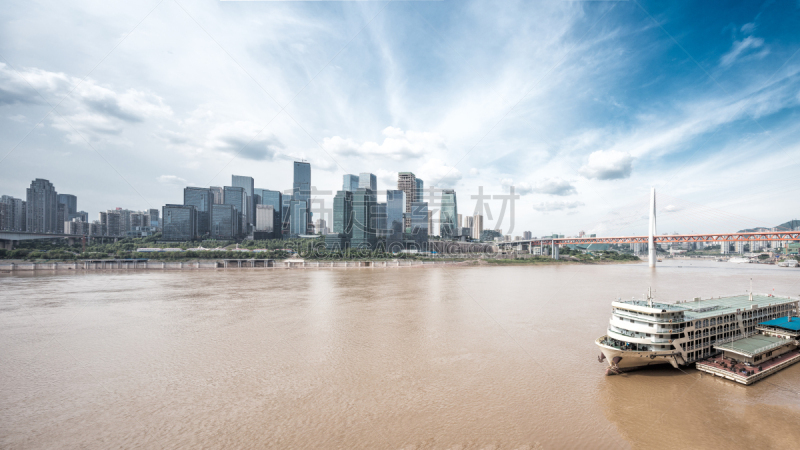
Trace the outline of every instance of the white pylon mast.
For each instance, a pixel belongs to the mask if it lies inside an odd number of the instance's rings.
[[[656,265],[656,252],[654,238],[656,231],[656,207],[655,188],[652,186],[651,191],[650,208],[648,238],[648,253],[649,267],[654,268]]]

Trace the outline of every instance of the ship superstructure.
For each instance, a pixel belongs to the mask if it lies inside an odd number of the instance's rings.
[[[744,295],[703,299],[699,298],[675,303],[656,302],[648,293],[646,300],[612,301],[612,312],[606,335],[595,340],[602,353],[600,360],[608,360],[610,373],[656,364],[669,364],[677,368],[711,356],[717,351],[714,347],[755,333],[758,323],[790,315],[797,315],[798,299],[765,295]]]

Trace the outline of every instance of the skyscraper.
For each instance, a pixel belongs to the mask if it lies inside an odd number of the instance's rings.
[[[343,234],[349,238],[352,234],[353,192],[351,191],[342,190],[337,193],[334,198],[333,211],[333,233]]]
[[[211,225],[211,217],[214,194],[211,189],[198,187],[186,187],[184,190],[184,205],[190,205],[195,207],[197,212],[197,233],[201,236],[205,236],[210,233]]]
[[[153,227],[160,227],[160,222],[159,218],[160,218],[159,210],[157,209],[149,209],[148,214],[150,218],[150,226]]]
[[[293,200],[304,201],[310,199],[311,185],[311,171],[310,164],[305,162],[300,162],[294,161],[293,194]]]
[[[325,236],[325,245],[327,250],[332,251],[344,251],[350,246],[350,242],[352,235],[353,192],[348,190],[341,190],[334,196],[333,203],[333,215],[332,234]]]
[[[347,191],[353,192],[357,190],[359,186],[359,176],[350,174],[343,175],[343,185],[342,190]]]
[[[353,227],[351,245],[354,248],[368,249],[372,250],[376,248],[377,244],[377,237],[372,215],[375,207],[375,193],[369,189],[359,188],[353,195]]]
[[[404,212],[411,212],[411,203],[414,202],[417,197],[416,190],[417,187],[416,178],[414,174],[410,172],[400,172],[398,175],[398,189],[405,192],[406,205],[405,206]],[[411,227],[411,219],[408,215],[405,220],[405,228]]]
[[[219,240],[231,240],[237,238],[239,226],[238,222],[240,214],[234,205],[226,204],[214,204],[212,207],[211,238]]]
[[[76,216],[77,212],[77,198],[75,195],[67,194],[58,194],[58,204],[66,204],[66,220],[70,220]]]
[[[213,194],[213,204],[224,204],[224,191],[222,187],[215,186],[211,186],[210,188]]]
[[[429,220],[428,202],[413,202],[411,212],[407,214],[411,216],[411,237],[414,241],[418,251],[427,251],[429,234]]]
[[[424,183],[422,179],[416,178],[415,181],[415,195],[414,202],[425,202],[424,195]]]
[[[163,207],[163,226],[162,239],[168,241],[187,241],[195,239],[197,235],[197,219],[195,207],[190,205],[182,205],[168,204]]]
[[[455,190],[448,190],[446,189],[442,191],[440,215],[440,236],[444,239],[449,239],[457,237],[459,225],[458,221],[457,202]]]
[[[255,190],[255,197],[259,199],[259,204],[264,205],[268,205],[273,207],[273,237],[277,238],[281,237],[282,205],[283,194],[279,191],[257,188]]]
[[[481,235],[483,231],[483,215],[479,214],[474,214],[472,224],[472,238],[476,240],[481,240]]]
[[[371,173],[360,173],[358,179],[358,188],[370,189],[373,193],[377,193],[377,179],[375,175]]]
[[[256,218],[255,231],[269,233],[268,238],[274,238],[276,220],[275,222],[275,218],[278,213],[277,213],[272,205],[266,205],[260,204],[256,206]]]
[[[256,202],[253,200],[254,192],[254,178],[246,176],[232,175],[232,187],[240,187],[244,189],[247,196],[243,211],[246,215],[246,223],[253,226],[255,219],[255,206]],[[243,232],[248,232],[247,226]]]
[[[292,200],[290,203],[290,217],[291,215],[289,234],[293,236],[306,234],[308,230],[309,219],[308,202],[307,200]]]
[[[241,216],[237,221],[239,229],[234,231],[237,237],[246,231],[246,214],[248,202],[247,201],[247,194],[244,188],[231,186],[224,186],[224,204],[233,206]]]
[[[54,187],[48,180],[42,179],[35,179],[27,190],[26,227],[26,231],[40,233],[56,233],[58,228],[57,223],[58,204],[57,193]]]
[[[0,203],[7,205],[6,210],[4,225],[0,226],[0,229],[11,231],[25,231],[27,224],[26,215],[27,205],[26,201],[9,196],[3,195],[0,199]]]
[[[403,235],[405,231],[405,219],[404,221],[406,203],[405,192],[401,190],[387,190],[387,209],[386,225],[386,247],[387,251],[395,252],[403,249]]]

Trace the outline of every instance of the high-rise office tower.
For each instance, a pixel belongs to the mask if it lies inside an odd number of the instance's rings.
[[[153,227],[160,227],[160,223],[159,219],[160,217],[159,210],[157,209],[149,209],[148,214],[150,218],[150,226]]]
[[[410,234],[415,243],[416,250],[421,251],[427,251],[429,234],[429,214],[427,202],[413,202],[411,212],[407,214],[411,215],[411,225]]]
[[[377,244],[377,236],[372,215],[375,210],[375,193],[369,189],[359,188],[353,195],[353,227],[351,245],[354,248],[368,249],[372,250],[376,248]]]
[[[357,190],[359,186],[359,176],[351,174],[347,174],[343,176],[343,185],[342,190],[347,191],[353,192]]]
[[[255,206],[256,202],[253,200],[254,192],[254,178],[246,176],[232,175],[232,186],[236,187],[240,187],[244,189],[247,196],[245,207],[244,211],[246,215],[246,223],[253,226],[255,219]]]
[[[75,195],[67,194],[58,194],[58,203],[66,205],[66,212],[67,220],[74,218],[77,213],[77,198]]]
[[[197,222],[197,232],[199,236],[205,236],[209,234],[211,229],[211,219],[213,200],[214,195],[211,189],[199,187],[186,187],[184,190],[184,205],[190,205],[196,208]]]
[[[264,205],[268,205],[273,207],[273,229],[274,237],[277,238],[281,236],[282,210],[282,200],[283,196],[280,191],[257,188],[255,190],[255,197],[259,198],[259,204]]]
[[[224,191],[222,187],[215,186],[211,186],[210,189],[212,191],[213,195],[213,204],[224,204]]]
[[[415,195],[414,202],[427,202],[424,198],[424,183],[422,179],[416,178],[415,181]]]
[[[523,239],[526,240],[530,240],[532,237],[532,232],[530,231],[524,231],[523,234]]]
[[[403,249],[403,235],[405,231],[405,211],[406,203],[405,192],[401,190],[388,190],[386,208],[387,212],[386,223],[386,247],[387,251],[395,252]]]
[[[266,205],[260,204],[256,206],[256,218],[255,231],[262,232],[273,233],[275,230],[275,222],[274,218],[277,213],[272,205]]]
[[[327,224],[325,220],[323,219],[318,219],[315,223],[315,230],[317,234],[322,235],[327,235],[328,233]]]
[[[233,206],[241,216],[237,221],[237,225],[241,228],[235,231],[237,236],[246,233],[246,213],[248,204],[247,199],[247,194],[244,188],[240,187],[226,186],[224,188],[224,204]]]
[[[290,211],[290,223],[289,234],[294,236],[307,234],[309,221],[308,200],[292,200],[289,205]]]
[[[376,232],[377,237],[380,238],[384,237],[386,235],[387,227],[387,203],[375,202],[374,205],[372,220],[373,220],[373,226]],[[374,199],[377,200],[377,196],[375,194]]]
[[[416,178],[414,174],[410,172],[400,172],[398,175],[398,190],[402,190],[405,194],[406,203],[404,212],[411,212],[411,203],[415,201],[417,197],[417,192],[416,194],[417,187]],[[405,228],[411,227],[411,217],[407,216],[405,220]]]
[[[454,190],[446,190],[448,189],[442,191],[440,215],[440,236],[444,239],[449,239],[457,237],[459,229],[456,194]]]
[[[375,175],[371,173],[360,173],[358,179],[358,188],[369,189],[375,193],[377,193],[377,179]]]
[[[187,241],[195,239],[197,235],[197,219],[195,206],[189,205],[184,205],[168,204],[163,207],[163,217],[164,221],[163,226],[162,239],[168,241]]]
[[[219,240],[230,240],[235,239],[238,235],[239,224],[238,222],[240,214],[234,205],[226,204],[213,204],[211,216],[211,238]]]
[[[472,238],[476,240],[481,240],[481,235],[483,231],[483,215],[479,214],[474,214],[472,224]]]
[[[293,186],[293,200],[301,201],[310,200],[311,184],[311,171],[310,164],[306,162],[300,162],[294,161]]]
[[[54,187],[48,180],[42,179],[35,179],[27,190],[26,231],[40,233],[56,233],[58,229],[57,222],[58,206],[57,193]]]
[[[325,236],[325,245],[327,250],[332,251],[345,251],[350,245],[352,234],[353,196],[353,191],[345,190],[338,191],[333,200],[333,215],[332,234]]]
[[[341,190],[334,196],[333,213],[333,233],[341,234],[350,238],[352,234],[353,194],[352,191]]]

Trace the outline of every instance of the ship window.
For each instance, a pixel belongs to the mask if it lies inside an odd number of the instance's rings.
[[[653,324],[651,323],[647,324],[651,327],[653,327]]]

